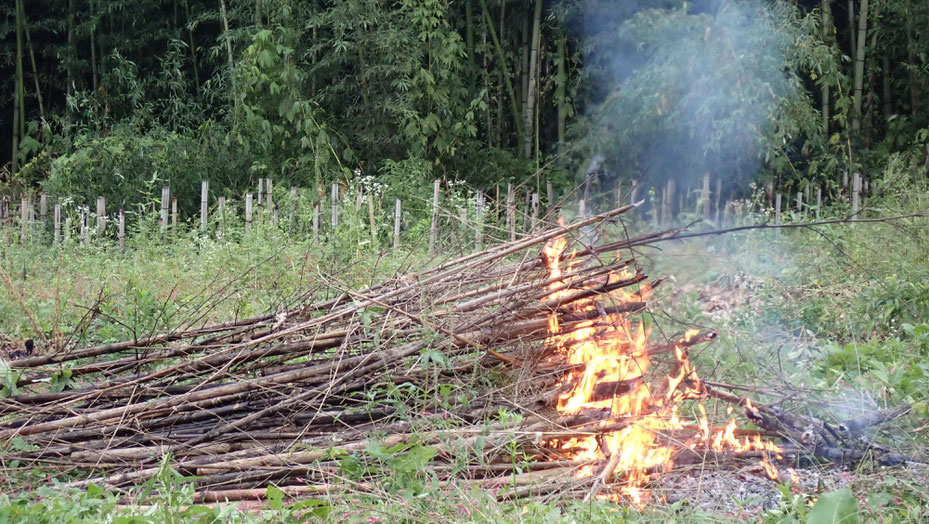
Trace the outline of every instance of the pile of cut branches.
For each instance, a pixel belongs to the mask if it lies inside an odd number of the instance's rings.
[[[552,407],[569,366],[559,361],[549,343],[552,315],[557,317],[561,334],[613,315],[640,313],[647,305],[637,289],[645,280],[632,259],[614,255],[680,233],[672,230],[595,245],[595,231],[635,206],[627,206],[564,226],[554,226],[545,231],[357,291],[320,271],[318,278],[338,295],[260,316],[164,333],[134,340],[12,360],[18,394],[0,400],[0,441],[3,462],[18,461],[19,467],[38,466],[72,476],[75,488],[94,484],[126,489],[155,477],[166,464],[184,476],[195,476],[197,502],[259,498],[272,483],[292,497],[341,489],[366,489],[368,473],[380,467],[429,466],[439,482],[510,486],[507,496],[589,490],[591,480],[573,480],[579,468],[590,468],[606,481],[616,466],[606,459],[579,460],[544,443],[577,435],[593,435],[633,421],[608,420],[600,410],[562,417]],[[746,414],[768,433],[836,450],[839,442],[830,439],[831,426],[756,404]],[[556,238],[568,238],[575,264],[553,277],[541,248]],[[714,339],[713,332],[647,347],[647,354],[659,355]],[[332,483],[332,475],[345,473],[347,457],[367,462],[349,483]],[[611,304],[599,299],[625,287],[633,299]],[[742,398],[705,388],[706,393],[741,405]],[[597,297],[597,308],[577,308],[572,305]],[[688,448],[684,462],[711,451]],[[526,459],[517,466],[512,456],[515,444]],[[70,388],[54,387],[67,372]],[[806,439],[812,430],[819,440]]]

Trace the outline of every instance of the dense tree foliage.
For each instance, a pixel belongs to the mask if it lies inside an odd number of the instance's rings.
[[[862,0],[789,3],[760,0],[641,0],[633,3],[598,0],[345,0],[336,2],[281,0],[13,0],[0,11],[2,181],[20,188],[39,187],[60,195],[91,197],[100,193],[125,204],[154,194],[153,188],[168,180],[184,196],[203,178],[232,193],[263,176],[315,187],[359,173],[412,180],[444,175],[480,185],[503,179],[525,179],[542,170],[548,178],[566,183],[597,157],[612,177],[659,182],[672,176],[695,179],[707,171],[731,178],[734,191],[752,181],[772,179],[800,188],[812,180],[834,180],[843,169],[870,170],[900,150],[924,154],[929,140],[923,100],[929,91],[929,39],[922,38],[929,4],[902,0]]]

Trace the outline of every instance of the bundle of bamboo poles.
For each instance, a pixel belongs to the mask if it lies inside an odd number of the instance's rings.
[[[648,235],[597,247],[586,244],[587,233],[635,207],[628,206],[453,260],[416,274],[403,275],[359,291],[319,274],[339,294],[334,298],[250,318],[159,334],[134,340],[25,358],[9,362],[18,375],[18,395],[0,400],[0,439],[5,460],[18,460],[21,465],[84,471],[74,485],[99,484],[125,488],[155,476],[163,457],[171,457],[171,466],[182,474],[200,476],[196,483],[204,499],[215,498],[217,490],[257,490],[268,484],[323,486],[318,476],[331,458],[365,449],[373,434],[386,435],[384,443],[427,442],[443,453],[450,443],[479,442],[492,449],[496,433],[509,440],[514,432],[486,421],[501,408],[533,396],[558,382],[558,371],[536,366],[546,349],[550,312],[563,313],[562,330],[597,317],[597,312],[579,313],[570,308],[570,303],[644,281],[642,274],[616,282],[608,274],[634,265],[632,260],[600,256],[619,248],[640,245],[675,232]],[[415,406],[426,411],[445,411],[459,427],[452,431],[421,430],[390,397],[392,387],[411,384],[427,387],[461,383],[492,370],[508,375],[515,387],[490,386],[478,399],[424,400]],[[574,238],[577,258],[587,260],[559,278],[552,278],[540,255],[542,245],[558,237]],[[528,417],[521,428],[527,440],[538,440],[546,423],[539,417]],[[643,303],[614,305],[618,309],[641,310]],[[71,388],[52,387],[65,373]],[[556,462],[538,469],[559,468]]]

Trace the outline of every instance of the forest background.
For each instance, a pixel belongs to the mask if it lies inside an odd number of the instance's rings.
[[[929,90],[929,40],[921,35],[929,20],[929,3],[906,0],[772,2],[729,0],[611,2],[599,0],[431,0],[304,2],[288,0],[14,0],[0,9],[0,144],[0,180],[11,194],[33,189],[89,202],[101,195],[118,208],[152,200],[163,183],[171,184],[183,210],[194,211],[201,179],[221,194],[239,195],[261,177],[323,191],[329,182],[374,175],[395,192],[429,195],[433,177],[461,180],[479,188],[501,181],[523,182],[540,173],[564,187],[581,180],[592,161],[601,161],[609,182],[634,180],[654,187],[671,178],[724,177],[727,196],[746,196],[752,183],[774,182],[789,194],[814,183],[836,184],[842,172],[879,170],[894,153],[925,162],[929,130],[922,102]]]

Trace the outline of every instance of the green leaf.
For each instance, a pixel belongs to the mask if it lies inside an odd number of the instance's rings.
[[[423,470],[428,462],[437,454],[437,450],[433,447],[417,445],[393,460],[392,469],[397,472],[408,473],[412,473]]]
[[[273,485],[268,485],[266,492],[267,498],[269,502],[271,508],[275,510],[280,510],[284,507],[283,503],[284,495],[283,491],[277,487]]]
[[[858,524],[857,500],[850,489],[846,488],[824,494],[820,497],[812,509],[807,520],[807,524]]]

